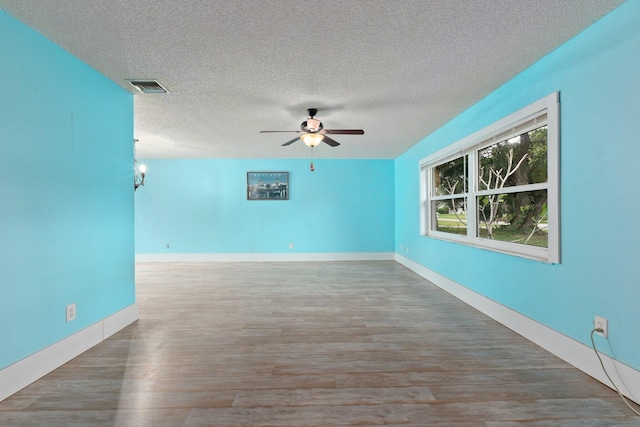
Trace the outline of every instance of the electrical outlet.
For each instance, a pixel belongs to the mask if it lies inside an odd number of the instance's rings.
[[[166,249],[169,249],[170,248],[170,244],[166,244]]]
[[[66,321],[69,322],[75,320],[76,316],[76,305],[74,302],[73,304],[67,305],[66,308]]]
[[[605,338],[608,338],[608,320],[605,318],[596,315],[593,322],[594,326],[594,328],[603,330],[601,332],[598,331],[595,333]]]
[[[292,250],[294,247],[294,243],[290,242],[288,246],[289,250]]]

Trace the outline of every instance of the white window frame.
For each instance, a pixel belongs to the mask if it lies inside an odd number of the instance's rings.
[[[419,161],[421,192],[420,214],[421,222],[421,235],[428,237],[451,241],[550,263],[560,263],[559,180],[559,92],[555,92],[470,135]],[[547,182],[522,186],[503,188],[501,193],[531,191],[545,189],[547,193],[548,247],[546,248],[476,237],[479,221],[477,217],[476,197],[488,192],[478,190],[476,165],[478,151],[487,146],[547,124]],[[432,211],[432,169],[445,162],[468,154],[468,169],[467,214],[467,235],[460,235],[435,230],[436,213]]]

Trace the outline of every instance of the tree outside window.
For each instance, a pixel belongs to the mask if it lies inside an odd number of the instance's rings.
[[[558,173],[558,94],[554,93],[483,129],[422,161],[421,165],[422,205],[422,235],[450,240],[555,263],[559,260]]]

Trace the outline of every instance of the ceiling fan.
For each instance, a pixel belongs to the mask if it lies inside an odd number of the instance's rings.
[[[303,134],[281,145],[283,146],[287,146],[301,139],[306,145],[313,148],[321,142],[324,142],[332,147],[340,145],[339,143],[326,134],[336,135],[334,134],[356,135],[360,135],[364,134],[364,130],[360,129],[324,129],[322,122],[314,118],[318,110],[315,108],[309,108],[307,111],[309,118],[301,123],[300,130],[294,131],[260,131],[260,133],[289,132],[301,133]]]

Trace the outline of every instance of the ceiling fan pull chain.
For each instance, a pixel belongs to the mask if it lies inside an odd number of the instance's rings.
[[[314,169],[313,158],[313,147],[311,147],[311,153],[310,170],[312,172],[314,172],[315,168]]]

